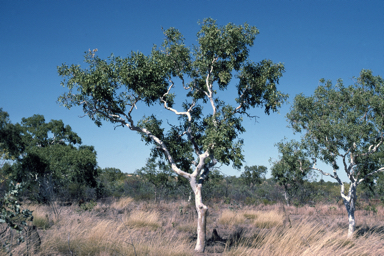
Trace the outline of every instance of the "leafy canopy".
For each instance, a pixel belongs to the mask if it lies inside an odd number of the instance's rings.
[[[43,115],[35,115],[28,118],[23,118],[21,124],[12,124],[9,122],[0,129],[0,133],[5,134],[0,140],[3,150],[9,152],[9,156],[17,160],[12,167],[7,169],[12,179],[18,182],[32,182],[44,177],[50,176],[59,185],[63,185],[69,182],[75,182],[85,184],[92,186],[96,186],[97,169],[96,152],[92,146],[81,146],[81,138],[73,131],[69,125],[65,125],[61,120],[52,120],[46,123]]]
[[[58,74],[64,78],[62,85],[70,90],[59,98],[59,102],[65,107],[82,106],[84,112],[99,126],[105,121],[127,127],[142,134],[142,138],[146,143],[154,145],[152,152],[152,157],[165,157],[173,167],[189,172],[192,163],[199,168],[212,166],[219,162],[227,165],[232,163],[235,168],[240,168],[244,158],[241,148],[243,142],[238,136],[246,130],[242,125],[242,116],[251,116],[250,108],[261,107],[268,114],[277,110],[288,96],[275,89],[284,70],[284,66],[280,63],[276,64],[269,60],[264,60],[258,63],[248,60],[249,50],[259,32],[257,28],[246,24],[238,26],[230,23],[225,26],[218,26],[215,20],[208,18],[199,23],[201,28],[197,35],[197,45],[188,48],[181,33],[176,28],[170,28],[164,31],[165,40],[160,47],[155,45],[147,56],[140,52],[131,52],[127,58],[111,56],[106,60],[100,59],[96,54],[96,50],[87,52],[85,56],[87,67],[83,68],[79,65],[63,65],[58,68]],[[179,116],[179,123],[165,125],[161,117],[155,115],[156,111],[136,122],[132,114],[141,103],[151,107],[158,104],[171,113]],[[237,95],[230,104],[220,99],[218,91],[226,91],[232,85],[237,87]],[[237,77],[238,83],[233,85],[232,79]]]
[[[281,185],[286,186],[290,185],[293,187],[298,183],[303,182],[303,179],[309,174],[310,168],[310,163],[304,150],[299,142],[292,140],[290,141],[282,141],[276,144],[279,154],[279,159],[274,162],[271,161],[273,165],[271,169],[271,174],[274,180]]]
[[[267,171],[267,167],[254,165],[255,166],[246,166],[244,167],[244,171],[241,175],[240,177],[241,177],[246,185],[250,186],[258,184],[260,184],[265,180],[265,176]]]
[[[370,70],[362,70],[359,77],[355,78],[355,84],[346,87],[341,79],[334,85],[329,81],[321,80],[322,85],[317,88],[313,96],[306,97],[302,94],[296,96],[291,111],[287,116],[291,126],[297,132],[303,132],[305,141],[308,149],[314,157],[332,165],[336,171],[339,167],[336,160],[339,156],[343,161],[344,168],[349,178],[352,182],[357,181],[359,177],[363,179],[369,174],[376,170],[371,169],[380,167],[377,165],[370,165],[373,161],[377,163],[381,161],[382,144],[384,137],[384,80],[379,76],[374,76]],[[332,176],[337,179],[337,176]]]

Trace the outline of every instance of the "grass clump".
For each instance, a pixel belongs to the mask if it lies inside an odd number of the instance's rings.
[[[36,231],[40,234],[41,244],[36,255],[94,255],[98,256],[121,255],[171,255],[180,256],[195,255],[193,249],[196,242],[196,215],[193,207],[186,203],[165,201],[160,203],[144,202],[137,202],[130,198],[122,198],[116,201],[99,202],[92,211],[79,211],[79,207],[75,206],[64,207],[60,208],[60,219],[55,219],[51,207],[38,205],[31,205],[35,219]],[[296,255],[384,255],[384,218],[378,214],[374,216],[367,215],[361,210],[361,221],[365,223],[363,232],[358,228],[355,236],[347,240],[347,220],[335,214],[336,210],[332,209],[332,215],[320,213],[329,213],[330,206],[317,205],[313,214],[310,207],[295,208],[287,206],[282,212],[281,205],[259,205],[231,211],[227,206],[219,205],[213,205],[207,218],[207,240],[212,239],[207,243],[206,252],[213,255]],[[17,249],[12,251],[13,255],[26,255],[26,243],[22,243]],[[291,225],[283,225],[285,217],[284,213],[290,215]],[[221,239],[212,241],[214,228]],[[384,210],[377,208],[380,213]]]
[[[49,219],[47,215],[45,216],[34,216],[34,214],[33,213],[34,218],[33,219],[32,224],[38,228],[43,229],[48,229],[50,227],[50,223]]]
[[[95,207],[96,205],[97,207],[97,202],[96,202],[92,200],[89,202],[87,202],[81,205],[80,204],[80,209],[84,211],[90,211],[94,209]]]
[[[256,227],[261,228],[270,228],[283,225],[284,217],[283,215],[276,211],[261,212],[261,211],[256,214],[256,217],[253,223]]]
[[[251,220],[255,220],[257,217],[257,212],[255,211],[248,211],[244,213],[243,212],[243,216],[247,219]]]
[[[153,212],[135,212],[124,217],[123,220],[114,218],[108,219],[99,219],[91,212],[87,212],[80,215],[72,214],[64,217],[62,222],[58,226],[54,226],[51,230],[51,234],[45,238],[40,251],[41,255],[95,255],[99,256],[120,255],[163,255],[186,256],[193,255],[193,246],[185,235],[181,235],[175,231],[169,231],[166,236],[160,231],[153,230],[149,232],[140,227],[159,227],[158,214]],[[140,217],[145,220],[140,223],[137,221]]]
[[[46,207],[44,207],[36,205],[31,205],[27,206],[32,210],[32,217],[33,215],[32,225],[35,226],[40,229],[45,229],[43,230],[50,228],[51,225],[53,225],[53,220],[50,220],[47,211]]]
[[[305,219],[298,223],[291,228],[278,227],[274,227],[270,229],[262,229],[253,236],[244,240],[237,245],[230,248],[226,248],[224,255],[229,256],[247,255],[276,256],[285,255],[289,256],[304,255],[384,255],[383,239],[383,235],[372,235],[368,238],[363,236],[353,239],[346,239],[345,229],[331,229],[321,224],[314,224],[309,219]]]
[[[250,220],[252,224],[258,228],[270,228],[283,225],[284,216],[277,211],[243,211],[245,212],[239,211],[232,211],[225,209],[221,214],[218,223],[224,225],[238,225],[248,223]]]
[[[159,213],[155,211],[150,212],[140,211],[135,211],[127,215],[123,218],[124,224],[130,227],[139,228],[148,227],[152,229],[156,229],[160,227],[161,227],[161,223],[159,220]]]
[[[194,223],[189,223],[185,224],[180,224],[176,226],[176,228],[178,231],[185,232],[191,232],[191,233],[196,231],[196,225],[198,224]]]
[[[224,225],[236,225],[241,224],[245,222],[245,218],[244,215],[238,212],[227,209],[224,209],[220,216],[218,223]]]
[[[134,200],[133,198],[129,197],[122,197],[120,198],[116,201],[113,203],[112,203],[110,207],[117,210],[121,210],[125,208],[131,204]]]

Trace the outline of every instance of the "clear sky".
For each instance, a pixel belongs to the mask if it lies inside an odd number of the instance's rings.
[[[189,45],[196,44],[196,34],[199,29],[197,21],[209,17],[216,19],[219,25],[225,25],[230,22],[239,25],[246,22],[257,27],[260,31],[250,52],[250,59],[256,62],[266,59],[285,64],[286,71],[280,81],[279,91],[290,94],[290,103],[297,93],[311,95],[319,84],[319,78],[335,80],[341,77],[347,85],[353,83],[352,77],[358,76],[361,69],[371,69],[375,75],[384,76],[384,1],[328,1],[324,0],[290,1],[256,1],[204,1],[200,0],[156,1],[113,1],[67,1],[22,1],[0,0],[0,107],[9,113],[12,123],[20,122],[21,118],[39,114],[44,115],[47,122],[52,119],[60,119],[78,133],[85,145],[94,145],[97,152],[99,167],[115,167],[129,173],[144,166],[150,150],[140,139],[140,135],[127,129],[119,128],[114,130],[112,125],[106,124],[99,128],[88,118],[79,118],[82,114],[81,106],[68,110],[56,103],[58,97],[67,90],[60,86],[61,79],[57,73],[57,67],[63,63],[84,65],[83,56],[85,51],[97,48],[99,57],[105,58],[112,53],[116,56],[126,57],[131,51],[140,51],[148,54],[154,44],[160,45],[163,39],[161,28],[175,27],[181,31]],[[274,144],[285,138],[297,138],[287,126],[285,115],[289,110],[291,104],[287,102],[278,114],[265,115],[261,109],[255,109],[254,113],[260,117],[257,122],[246,119],[244,124],[247,132],[241,136],[245,139],[244,151],[247,165],[264,165],[270,168],[269,158],[277,159],[278,154]],[[223,167],[222,171],[228,175],[239,175],[230,167]]]

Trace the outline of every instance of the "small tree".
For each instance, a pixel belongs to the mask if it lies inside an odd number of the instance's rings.
[[[27,225],[27,221],[33,221],[32,211],[25,209],[22,210],[21,206],[19,193],[22,189],[22,185],[19,183],[15,184],[11,181],[9,185],[9,190],[0,200],[0,223],[5,223],[6,227],[0,234],[4,238],[4,233],[8,231],[8,229],[17,231],[20,234],[17,239],[17,244],[24,242],[24,238],[21,234],[24,229]],[[7,252],[11,251],[12,244],[4,239],[3,238],[2,245]]]
[[[293,141],[285,142],[283,141],[276,144],[278,151],[280,155],[279,160],[275,161],[269,160],[273,165],[271,168],[271,172],[272,176],[276,182],[284,188],[284,197],[288,206],[290,205],[290,200],[293,195],[294,191],[297,190],[299,184],[303,182],[304,178],[306,177],[310,170],[310,163],[307,158],[299,143],[292,140]]]
[[[245,184],[251,187],[262,183],[265,178],[266,173],[267,171],[267,167],[254,165],[255,166],[246,166],[244,167],[244,171],[240,176]]]
[[[67,108],[74,106],[82,106],[84,112],[99,126],[104,120],[140,133],[146,143],[154,145],[151,156],[165,159],[176,174],[187,179],[195,195],[195,203],[198,214],[197,242],[195,250],[199,252],[204,251],[205,245],[206,213],[208,208],[202,201],[202,191],[203,183],[212,168],[219,163],[228,165],[232,163],[235,168],[240,168],[244,158],[241,149],[243,141],[237,136],[245,130],[242,124],[242,116],[251,116],[249,109],[256,107],[264,108],[266,113],[275,112],[287,97],[275,89],[284,70],[283,64],[275,64],[269,60],[264,60],[259,63],[254,63],[248,60],[249,47],[253,44],[258,31],[256,27],[246,24],[238,26],[230,23],[223,27],[219,26],[211,19],[205,19],[201,24],[201,29],[197,34],[198,45],[190,48],[185,45],[183,36],[177,29],[171,28],[164,31],[165,39],[161,47],[154,46],[150,54],[146,56],[140,52],[133,52],[125,58],[111,56],[108,60],[102,60],[94,54],[98,50],[89,51],[85,56],[85,60],[89,67],[84,69],[77,65],[68,66],[64,64],[58,68],[58,73],[66,79],[62,84],[70,90],[58,99]],[[179,123],[163,125],[161,119],[154,114],[160,111],[149,109],[154,113],[136,122],[133,113],[137,108],[151,107],[158,104],[169,113],[179,117]],[[238,96],[227,104],[219,96],[221,92],[227,90],[234,75],[239,81],[236,87]]]
[[[0,124],[0,150],[8,152],[7,158],[16,159],[11,167],[3,171],[9,175],[11,179],[17,182],[24,182],[30,186],[38,183],[40,191],[39,195],[40,199],[47,201],[51,197],[54,190],[65,187],[70,183],[75,183],[89,186],[96,187],[97,168],[96,153],[93,147],[81,145],[81,139],[68,125],[64,126],[64,123],[60,120],[52,120],[47,123],[42,115],[35,115],[28,118],[23,118],[21,124],[12,124],[9,122],[2,122],[3,125]],[[6,114],[0,110],[0,118]],[[49,196],[46,191],[50,191]]]
[[[362,70],[355,84],[346,87],[340,79],[334,87],[330,81],[321,80],[322,85],[317,88],[313,96],[307,97],[301,94],[296,96],[291,111],[287,116],[290,123],[295,132],[303,132],[307,149],[315,159],[313,169],[318,171],[324,175],[334,178],[340,186],[340,193],[348,214],[349,223],[348,236],[351,237],[355,229],[355,218],[356,190],[357,186],[384,169],[380,155],[381,148],[384,138],[384,80],[379,76],[373,76],[370,70]],[[342,162],[342,167],[349,180],[349,190],[345,192],[343,183],[338,174],[339,166],[337,160]],[[319,159],[332,166],[333,172],[327,172],[316,167],[316,159]],[[368,165],[374,160],[376,164]]]

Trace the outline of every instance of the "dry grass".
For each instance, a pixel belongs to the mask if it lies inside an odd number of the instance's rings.
[[[41,248],[41,255],[46,255],[54,253],[61,255],[69,255],[73,253],[75,255],[135,255],[135,250],[138,255],[192,255],[191,245],[186,238],[174,236],[163,236],[161,232],[156,232],[156,229],[160,228],[161,224],[157,213],[147,213],[139,211],[129,215],[125,214],[121,219],[115,218],[98,219],[92,213],[82,213],[81,215],[65,216],[68,218],[61,221],[59,226],[55,229],[51,230],[51,235],[47,236]]]
[[[364,236],[348,240],[346,237],[345,230],[340,229],[332,230],[326,228],[322,225],[314,224],[305,221],[290,229],[285,229],[280,227],[271,229],[264,229],[251,238],[245,239],[238,246],[231,248],[225,252],[225,255],[266,255],[270,256],[277,255],[384,255],[384,239],[383,235],[371,235],[368,237]]]
[[[115,202],[110,205],[110,207],[118,210],[121,210],[127,207],[134,201],[133,198],[129,197],[123,197],[119,199]]]
[[[51,220],[49,217],[50,214],[48,214],[49,210],[49,208],[47,207],[39,207],[35,205],[31,205],[27,207],[25,207],[32,211],[33,219],[33,220],[32,224],[38,228],[43,229],[45,229],[44,230],[48,228],[52,225],[54,224],[54,215],[51,215]]]
[[[251,224],[259,228],[269,228],[283,225],[284,216],[276,210],[270,211],[256,211],[252,210],[240,211],[234,211],[226,209],[221,213],[218,223],[224,225],[230,225]]]
[[[100,256],[115,255],[138,255],[195,255],[193,251],[196,240],[196,214],[192,206],[185,202],[164,202],[158,203],[136,202],[129,198],[123,198],[117,201],[98,203],[93,210],[87,211],[82,210],[77,206],[62,207],[59,219],[54,219],[50,208],[45,206],[30,206],[35,218],[34,224],[38,227],[42,243],[37,255],[96,255]],[[337,205],[318,205],[314,207],[284,207],[280,205],[261,205],[253,207],[240,207],[235,210],[224,209],[223,205],[217,204],[211,206],[207,220],[207,239],[210,238],[212,230],[216,229],[218,233],[224,240],[219,242],[209,242],[206,249],[207,255],[269,255],[384,255],[384,225],[383,208],[377,207],[378,213],[374,215],[370,212],[361,210],[357,212],[358,229],[368,231],[350,240],[346,239],[347,227],[347,218],[344,209]],[[20,255],[25,254],[25,243],[13,250],[13,255]],[[292,225],[285,225],[286,218],[290,219]],[[382,228],[374,231],[368,229],[374,226]]]
[[[280,213],[276,211],[271,211],[267,212],[257,212],[255,215],[256,217],[253,223],[256,227],[261,228],[270,228],[283,225],[284,216]]]
[[[148,227],[155,230],[160,227],[161,227],[161,223],[159,220],[159,213],[154,211],[150,212],[139,211],[135,211],[131,213],[128,215],[127,213],[123,218],[123,223],[129,227],[135,228],[139,228]]]
[[[230,209],[225,209],[221,214],[218,223],[224,225],[237,225],[242,224],[244,223],[246,219],[243,214],[240,213],[236,211],[228,210]]]

